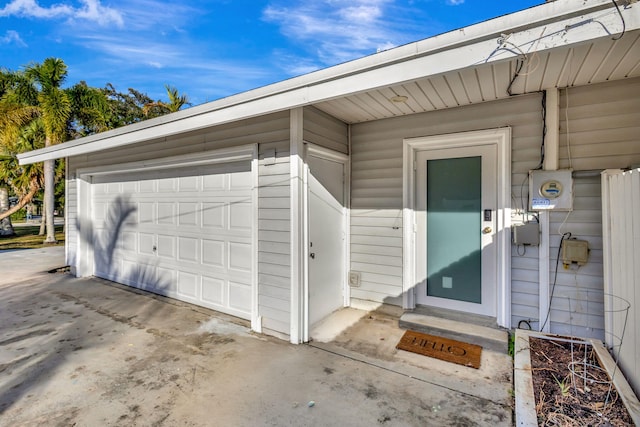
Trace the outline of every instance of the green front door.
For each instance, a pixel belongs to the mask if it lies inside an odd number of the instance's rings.
[[[417,303],[473,313],[495,316],[496,268],[495,236],[494,229],[496,210],[496,189],[495,146],[485,146],[421,151],[417,153],[416,172],[417,269],[419,279]]]

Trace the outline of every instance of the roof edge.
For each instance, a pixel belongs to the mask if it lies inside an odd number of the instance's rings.
[[[273,107],[265,108],[278,103],[264,101],[284,94],[297,92],[296,96],[300,105],[304,105],[306,89],[368,71],[462,46],[467,46],[491,39],[503,33],[510,33],[536,27],[551,22],[556,22],[589,13],[613,7],[611,0],[585,0],[579,3],[566,0],[557,0],[451,31],[327,68],[213,101],[163,116],[44,148],[17,155],[21,165],[78,154],[78,150],[68,150],[84,145],[98,143],[112,138],[128,136],[126,142],[114,146],[122,146],[157,138],[159,134],[169,135],[186,131],[187,129],[179,129],[174,132],[163,132],[164,128],[186,119],[193,119],[199,123],[199,116],[235,107],[245,112],[241,119],[284,110]],[[96,152],[110,147],[96,147]],[[200,127],[195,126],[187,130],[196,130]],[[250,104],[255,104],[255,108],[249,108]]]

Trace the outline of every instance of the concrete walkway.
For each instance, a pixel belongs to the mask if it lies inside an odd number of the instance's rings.
[[[96,279],[77,279],[63,273],[45,273],[63,264],[63,249],[56,247],[39,250],[0,252],[0,425],[153,426],[366,426],[377,425],[400,426],[512,426],[510,390],[510,359],[505,363],[501,355],[484,352],[485,371],[448,364],[394,350],[396,333],[392,314],[375,312],[358,317],[352,326],[326,342],[295,346],[279,340],[250,333],[246,322],[204,309]],[[364,327],[365,339],[357,338]]]

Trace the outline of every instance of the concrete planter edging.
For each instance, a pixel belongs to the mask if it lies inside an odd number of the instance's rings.
[[[533,337],[546,339],[553,339],[555,335],[517,329],[515,334],[514,357],[515,416],[516,426],[538,426],[537,419],[535,397],[533,388],[529,338]],[[627,409],[634,423],[640,426],[640,402],[619,369],[613,378],[613,383],[620,397]],[[600,340],[586,339],[592,346],[601,365],[606,371],[610,378],[615,368],[615,362]]]

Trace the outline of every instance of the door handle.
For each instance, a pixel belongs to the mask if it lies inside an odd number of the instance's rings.
[[[311,259],[315,259],[315,253],[310,253],[309,255]]]
[[[485,227],[482,231],[483,234],[488,234],[492,232],[492,228],[490,227]]]

